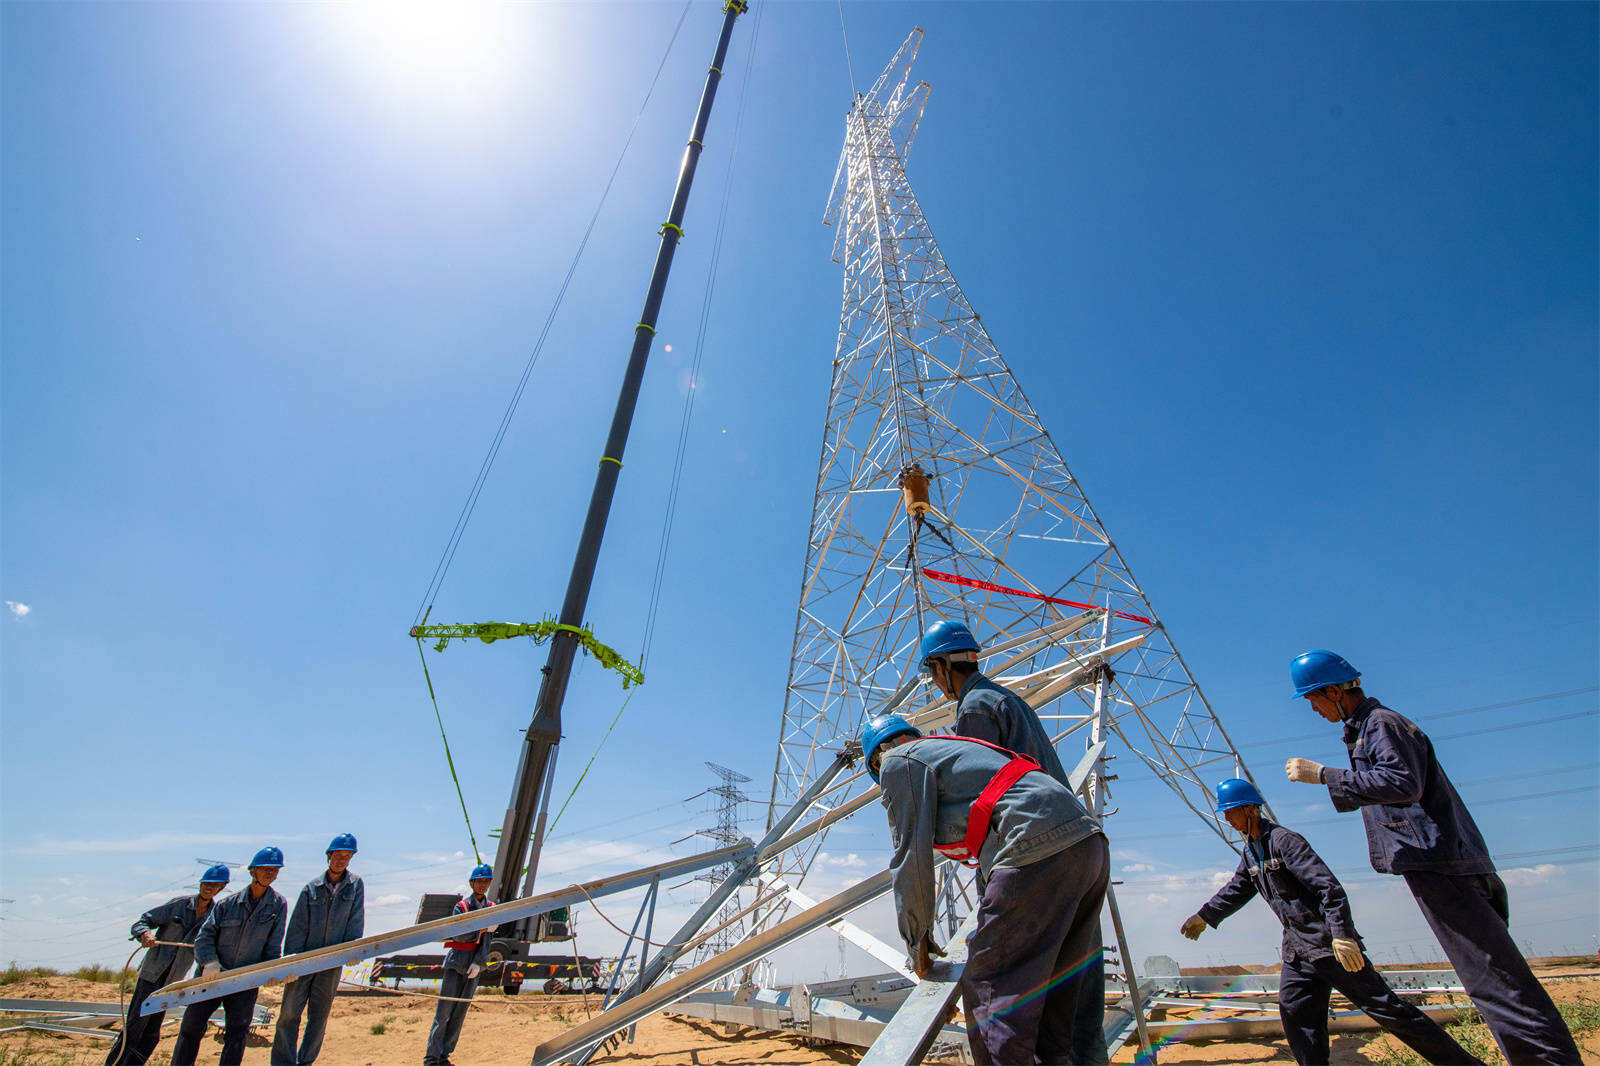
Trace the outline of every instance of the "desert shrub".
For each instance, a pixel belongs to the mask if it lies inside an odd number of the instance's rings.
[[[381,1022],[373,1023],[370,1027],[370,1031],[372,1035],[383,1035],[387,1027],[386,1022]]]
[[[4,971],[0,971],[0,987],[31,978],[49,976],[59,976],[58,971],[44,967],[19,967],[13,961]],[[4,1060],[0,1060],[0,1066],[10,1066]]]

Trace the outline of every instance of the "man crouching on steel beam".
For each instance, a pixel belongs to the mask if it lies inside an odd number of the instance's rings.
[[[1329,1063],[1329,997],[1335,988],[1357,1007],[1432,1064],[1481,1064],[1417,1007],[1401,999],[1363,955],[1348,900],[1341,883],[1302,836],[1262,817],[1263,798],[1253,783],[1236,777],[1219,783],[1216,809],[1247,842],[1237,869],[1230,881],[1180,927],[1182,934],[1192,940],[1237,911],[1259,893],[1283,924],[1279,1012],[1291,1052],[1301,1065]]]
[[[961,982],[974,1061],[979,1064],[1046,1063],[1100,1064],[1109,1061],[1102,1028],[1104,972],[1098,920],[1108,884],[1110,849],[1099,827],[1069,790],[1028,759],[980,740],[953,736],[924,737],[900,715],[887,715],[867,722],[860,739],[870,774],[881,786],[893,838],[892,880],[900,930],[919,978],[931,972],[931,956],[944,954],[933,940],[935,853],[981,868],[985,881]]]

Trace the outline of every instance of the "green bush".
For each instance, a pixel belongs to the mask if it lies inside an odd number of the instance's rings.
[[[55,976],[59,975],[58,971],[49,968],[37,967],[19,968],[13,961],[4,971],[0,971],[0,986],[7,985],[34,977]],[[0,1066],[10,1066],[5,1060],[0,1060]]]
[[[1470,1054],[1491,1066],[1497,1066],[1505,1061],[1477,1010],[1472,1010],[1461,1020],[1446,1027],[1449,1034]],[[1600,1028],[1600,1004],[1581,998],[1577,1002],[1558,1005],[1558,1010],[1569,1029],[1575,1036]],[[1375,1066],[1425,1066],[1424,1060],[1410,1049],[1402,1046],[1386,1048],[1374,1059]]]
[[[386,1023],[382,1022],[372,1023],[370,1027],[371,1034],[376,1036],[383,1035],[386,1030]]]

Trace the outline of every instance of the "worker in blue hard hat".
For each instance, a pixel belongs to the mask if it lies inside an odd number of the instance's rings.
[[[1570,1032],[1510,934],[1508,895],[1482,835],[1443,768],[1428,736],[1413,722],[1365,694],[1358,670],[1342,656],[1326,650],[1311,650],[1291,660],[1290,673],[1295,696],[1307,699],[1315,712],[1330,723],[1341,723],[1351,769],[1330,768],[1305,758],[1290,758],[1285,769],[1290,782],[1325,786],[1336,811],[1361,811],[1374,870],[1404,877],[1427,922],[1509,1063],[1578,1064],[1580,1055]]]
[[[1034,709],[1017,694],[982,674],[977,663],[980,646],[967,626],[961,622],[941,619],[929,625],[919,645],[919,660],[936,687],[957,704],[954,733],[984,741],[1033,759],[1045,772],[1066,786],[1068,777],[1045,728]]]
[[[443,962],[444,975],[441,984],[438,1002],[425,1053],[424,1066],[452,1066],[449,1057],[456,1047],[467,1011],[476,989],[479,976],[488,958],[493,928],[489,927],[468,933],[458,934],[443,943],[447,950]],[[493,877],[493,869],[488,863],[479,863],[468,874],[470,893],[459,899],[452,910],[456,916],[495,905],[486,895]]]
[[[361,878],[347,869],[358,848],[354,834],[340,832],[326,848],[327,867],[324,872],[303,887],[292,912],[284,942],[284,954],[291,955],[361,938],[364,928],[364,885]],[[304,977],[287,977],[270,1059],[272,1066],[309,1066],[319,1054],[342,967],[336,966]],[[304,1035],[299,1034],[302,1014],[306,1015]]]
[[[1291,1052],[1302,1066],[1330,1063],[1328,1010],[1331,991],[1336,990],[1431,1064],[1481,1064],[1417,1007],[1401,999],[1364,956],[1345,889],[1304,837],[1271,821],[1262,812],[1265,801],[1253,783],[1237,778],[1221,781],[1216,790],[1216,809],[1246,842],[1233,878],[1180,927],[1183,935],[1194,940],[1208,927],[1214,928],[1258,895],[1271,907],[1282,925],[1279,1012]]]
[[[288,914],[287,901],[271,887],[284,863],[283,851],[274,845],[259,849],[249,863],[250,884],[214,904],[195,938],[195,957],[204,977],[280,957]],[[242,1058],[259,988],[251,987],[216,998],[202,1000],[186,1008],[172,1052],[171,1066],[193,1066],[210,1018],[220,1004],[225,1014],[223,1046],[219,1066],[238,1066]]]
[[[212,907],[214,898],[228,883],[230,876],[227,865],[218,864],[210,866],[201,876],[196,894],[177,896],[143,913],[131,928],[131,936],[147,949],[127,1009],[123,1026],[106,1059],[107,1066],[140,1066],[147,1061],[159,1042],[165,1011],[141,1016],[140,1009],[150,994],[165,985],[184,978],[194,959],[193,943],[201,925]]]
[[[1109,851],[1105,836],[1068,787],[1040,770],[1037,762],[981,740],[956,736],[924,736],[899,715],[886,715],[865,723],[860,739],[868,770],[880,786],[893,838],[891,877],[900,932],[918,976],[927,976],[940,949],[934,938],[935,899],[934,870],[940,856],[978,867],[985,879],[961,983],[974,1062],[981,1065],[1047,1062],[1106,1063],[1107,1050],[1102,1031],[1103,960],[1098,917],[1108,887]]]

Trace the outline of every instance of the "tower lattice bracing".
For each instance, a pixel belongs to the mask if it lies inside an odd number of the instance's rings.
[[[834,259],[843,265],[842,311],[767,821],[788,807],[870,715],[910,687],[900,710],[929,731],[951,727],[954,709],[916,675],[915,649],[922,630],[937,617],[966,621],[985,648],[984,670],[1024,694],[1054,731],[1066,766],[1076,764],[1088,742],[1103,736],[1111,752],[1139,759],[1215,831],[1208,788],[1219,778],[1244,772],[1243,764],[1125,560],[946,263],[907,177],[906,164],[930,91],[909,76],[923,34],[917,29],[847,115],[844,146],[825,220],[835,227]],[[823,843],[820,834],[783,858],[780,872],[794,884],[803,879]],[[834,809],[872,784],[859,772],[823,796],[822,806]],[[1101,807],[1108,779],[1102,765],[1092,778],[1092,802]]]

